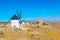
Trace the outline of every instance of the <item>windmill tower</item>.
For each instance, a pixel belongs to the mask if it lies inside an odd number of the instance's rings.
[[[20,25],[18,15],[17,17],[14,13],[14,15],[11,19],[11,27],[21,28],[20,27]]]

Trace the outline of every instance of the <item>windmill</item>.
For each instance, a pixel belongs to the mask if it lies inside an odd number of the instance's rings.
[[[3,26],[4,28],[6,24],[10,22],[12,28],[13,27],[20,28],[21,26],[20,27],[21,23],[21,10],[20,13],[17,11],[17,16],[15,13]]]

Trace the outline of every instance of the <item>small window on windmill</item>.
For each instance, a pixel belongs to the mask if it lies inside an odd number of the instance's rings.
[[[14,27],[16,27],[15,24]]]

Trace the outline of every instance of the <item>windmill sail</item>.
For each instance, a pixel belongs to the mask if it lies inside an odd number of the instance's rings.
[[[20,13],[17,11],[18,18],[19,18],[21,24],[21,10]]]
[[[20,15],[18,11],[17,12],[18,17],[20,20]]]
[[[3,26],[4,28],[6,24],[9,23],[12,18],[12,16]]]
[[[3,26],[4,28],[6,24],[10,22],[11,19],[7,21]]]
[[[21,22],[21,17],[22,15],[20,10],[20,12],[20,24]]]

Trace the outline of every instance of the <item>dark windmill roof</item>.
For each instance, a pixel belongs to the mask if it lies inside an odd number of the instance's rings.
[[[19,19],[18,16],[14,15],[11,19],[12,20],[18,20]]]

